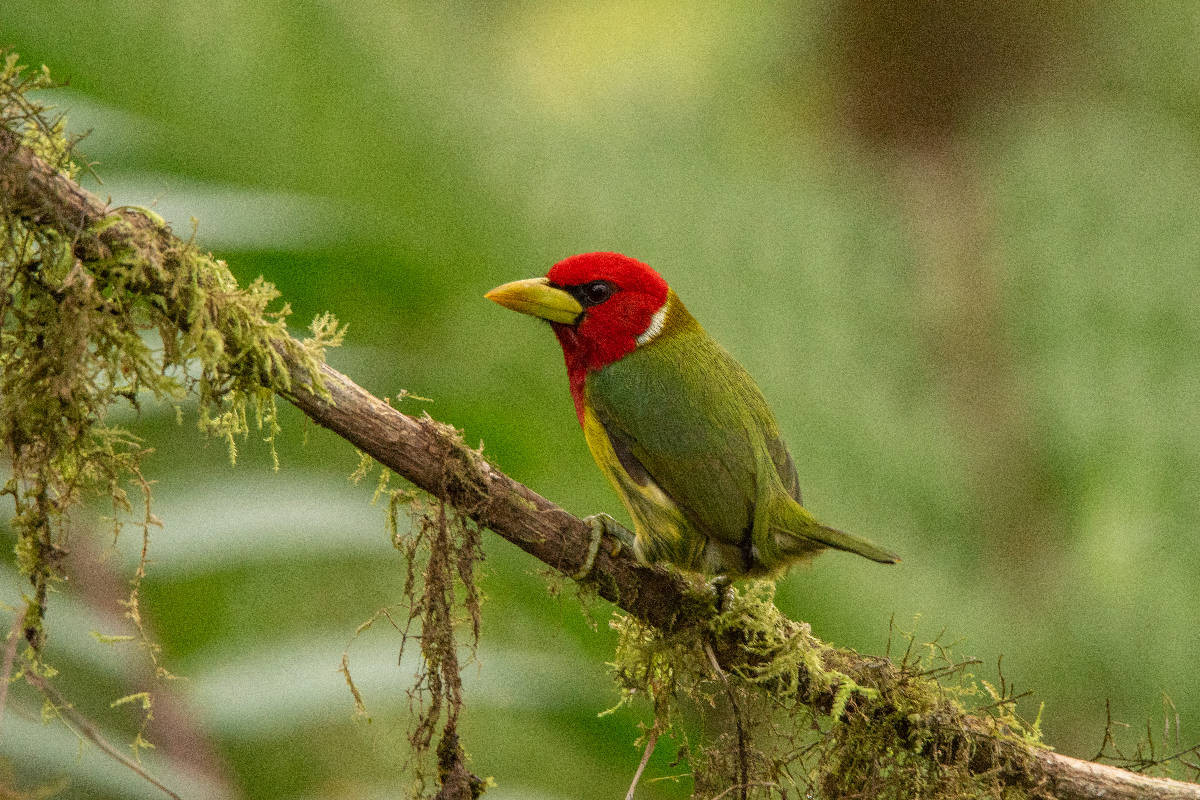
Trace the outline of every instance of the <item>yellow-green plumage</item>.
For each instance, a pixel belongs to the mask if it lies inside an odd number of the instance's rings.
[[[746,371],[703,330],[671,291],[661,332],[620,359],[588,374],[585,382],[584,434],[595,461],[617,491],[635,523],[637,556],[649,564],[664,561],[707,574],[753,575],[770,574],[829,547],[852,551],[877,561],[892,562],[898,558],[872,544],[819,524],[801,505],[795,467],[764,398]]]

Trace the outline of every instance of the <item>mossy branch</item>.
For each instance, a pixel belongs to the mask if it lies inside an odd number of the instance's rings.
[[[630,637],[652,630],[659,647],[693,648],[702,641],[728,676],[755,691],[784,695],[833,726],[819,780],[824,795],[837,796],[904,795],[905,788],[886,784],[890,775],[918,775],[923,781],[969,788],[969,794],[1075,798],[1200,798],[1200,785],[1156,778],[1057,754],[1038,744],[1010,713],[969,713],[931,677],[903,665],[832,647],[812,637],[805,626],[781,615],[772,604],[743,595],[721,614],[712,588],[672,572],[640,565],[625,551],[603,545],[595,555],[586,583],[633,617],[625,623]],[[495,468],[451,427],[429,417],[403,414],[324,363],[318,348],[290,337],[276,319],[244,303],[233,308],[226,299],[238,290],[219,273],[188,268],[195,251],[150,213],[134,209],[113,209],[81,187],[67,173],[43,161],[15,131],[0,128],[0,198],[5,216],[35,227],[55,229],[70,245],[71,256],[87,280],[135,282],[138,296],[148,298],[165,319],[185,333],[201,325],[212,349],[246,341],[248,328],[266,346],[228,354],[226,379],[284,396],[316,422],[336,433],[382,464],[565,575],[574,575],[589,560],[592,531],[586,523]],[[107,269],[115,260],[142,265],[137,271]],[[657,680],[648,665],[640,679]],[[218,392],[229,388],[208,386],[200,390]]]

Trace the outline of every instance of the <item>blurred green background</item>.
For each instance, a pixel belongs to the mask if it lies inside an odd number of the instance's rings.
[[[621,250],[659,268],[707,328],[757,377],[792,445],[808,504],[821,518],[896,548],[906,559],[894,569],[833,553],[781,580],[779,604],[834,644],[882,653],[890,619],[984,661],[978,672],[1036,691],[1020,710],[1032,718],[1043,700],[1046,739],[1064,753],[1091,758],[1104,737],[1106,699],[1126,750],[1150,726],[1161,749],[1166,696],[1178,710],[1180,748],[1200,741],[1200,547],[1200,410],[1200,13],[1189,3],[877,3],[861,0],[683,6],[648,3],[353,4],[228,0],[210,3],[36,2],[5,9],[0,41],[71,84],[51,100],[69,119],[113,203],[149,205],[225,259],[243,282],[263,273],[293,305],[297,327],[327,309],[349,324],[349,340],[330,360],[377,395],[418,394],[402,406],[460,426],[506,471],[578,514],[621,508],[590,460],[573,415],[559,352],[549,330],[481,299],[494,284],[539,273],[572,252]],[[50,651],[65,691],[119,743],[130,741],[141,715],[110,700],[150,684],[158,697],[147,763],[185,797],[392,798],[402,785],[411,661],[396,665],[399,635],[381,623],[352,642],[355,626],[400,597],[403,574],[367,485],[350,485],[354,449],[287,410],[278,474],[260,444],[246,443],[238,466],[169,407],[115,415],[147,438],[161,530],[152,537],[144,610],[176,681],[154,683],[143,652],[93,641],[88,632],[118,633],[137,532],[111,547],[99,515],[76,520],[72,580],[49,610]],[[615,797],[625,792],[641,753],[631,745],[647,708],[597,718],[617,698],[604,666],[614,644],[603,603],[582,614],[571,589],[553,597],[533,560],[487,533],[485,627],[477,664],[468,667],[464,741],[476,773],[496,776],[495,798]],[[10,698],[0,750],[24,788],[66,777],[66,797],[159,796],[59,726],[40,726],[32,697]],[[358,721],[338,666],[345,647],[372,718]],[[645,798],[687,797],[688,781],[642,783]],[[676,774],[673,748],[659,747],[647,777]],[[16,606],[23,587],[9,563],[0,600]]]

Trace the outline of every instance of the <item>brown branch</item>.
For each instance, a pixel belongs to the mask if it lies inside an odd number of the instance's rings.
[[[419,418],[399,412],[326,364],[318,369],[319,388],[299,354],[304,351],[298,341],[286,337],[275,343],[290,372],[290,386],[281,392],[318,424],[328,428],[420,488],[454,505],[463,513],[565,575],[575,574],[588,559],[591,530],[586,523],[502,472],[465,444],[456,430],[425,415]],[[162,308],[184,326],[183,308],[175,308],[170,283],[171,261],[162,254],[179,251],[180,240],[136,210],[110,209],[102,201],[38,159],[10,130],[0,130],[0,200],[6,211],[34,224],[51,225],[73,240],[77,257],[85,264],[119,249],[133,251],[160,270],[141,289],[160,298]],[[961,753],[970,753],[968,769],[974,775],[994,774],[1000,782],[1039,796],[1069,800],[1159,798],[1200,800],[1200,785],[1151,777],[1054,753],[1007,734],[989,717],[969,715],[947,703],[931,713],[939,740],[927,757],[949,764]],[[704,629],[716,614],[714,591],[674,573],[637,564],[630,554],[601,546],[587,580],[602,597],[665,633]],[[878,690],[878,696],[856,693],[844,716],[903,726],[903,717],[887,698],[906,681],[915,679],[888,661],[834,648],[810,636],[803,626],[786,620],[782,625],[787,636],[802,637],[828,670],[837,670],[861,687]],[[824,676],[801,663],[799,679],[813,708],[827,714],[838,706],[839,684],[821,688]],[[714,643],[716,659],[723,664],[746,663],[740,632],[733,630]],[[125,223],[91,233],[92,227],[115,212]],[[930,743],[918,741],[908,746],[928,748]]]

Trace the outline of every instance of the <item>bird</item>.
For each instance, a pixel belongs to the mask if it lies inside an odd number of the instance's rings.
[[[796,467],[764,396],[747,371],[701,327],[660,274],[645,263],[615,252],[589,252],[568,257],[554,264],[545,276],[505,283],[484,296],[505,308],[548,321],[563,351],[571,397],[591,455],[619,496],[635,526],[632,533],[604,513],[587,518],[599,537],[605,531],[632,548],[637,560],[646,565],[669,564],[685,571],[727,580],[776,576],[828,548],[855,553],[882,564],[899,562],[899,556],[867,540],[824,525],[803,506]]]

